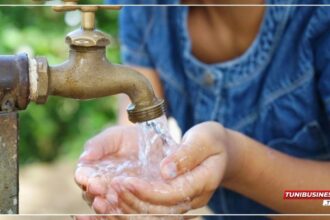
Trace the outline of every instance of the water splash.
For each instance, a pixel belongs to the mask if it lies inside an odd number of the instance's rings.
[[[119,156],[113,156],[111,155],[106,157],[101,160],[94,162],[84,162],[78,164],[78,168],[89,168],[90,177],[103,176],[107,176],[110,178],[116,176],[139,176],[148,179],[157,180],[161,178],[159,165],[162,160],[176,150],[178,146],[169,134],[167,124],[167,120],[165,116],[160,117],[146,122],[139,123],[137,124],[138,128],[138,140],[137,144],[138,149],[137,153],[133,152],[123,158]],[[125,146],[129,148],[133,149],[137,146]]]
[[[159,165],[162,160],[163,159],[175,151],[178,147],[178,145],[172,138],[169,134],[166,116],[161,117],[156,119],[141,123],[139,123],[139,161],[141,164],[141,176],[148,179],[156,180],[160,180],[161,176],[160,173],[160,169]]]
[[[96,162],[84,163],[79,163],[76,173],[76,177],[78,172],[85,173],[87,168],[89,177],[98,177],[109,183],[110,183],[113,178],[117,176],[132,176],[154,181],[163,181],[160,172],[160,162],[166,157],[178,149],[178,145],[170,135],[167,123],[167,119],[164,115],[160,117],[146,122],[139,123],[137,124],[138,130],[138,142],[136,143],[138,148],[136,155],[133,154],[128,157],[123,158],[114,156],[110,156]],[[183,208],[188,209],[187,204],[189,203],[177,204],[178,211]],[[172,208],[169,214],[177,214],[178,212],[176,208]],[[144,213],[148,213],[148,206],[146,209]],[[86,184],[89,180],[85,180]]]

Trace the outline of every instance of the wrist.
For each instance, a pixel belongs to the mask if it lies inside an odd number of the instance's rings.
[[[223,180],[221,184],[228,188],[232,188],[233,184],[238,184],[245,175],[244,173],[248,165],[248,153],[247,149],[248,141],[247,137],[235,131],[226,128],[226,133],[225,137],[222,141],[222,145],[223,145],[227,154],[227,163],[225,172]]]

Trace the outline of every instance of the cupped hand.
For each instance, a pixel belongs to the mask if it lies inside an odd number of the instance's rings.
[[[213,122],[207,122],[195,126],[186,133],[179,149],[161,162],[161,173],[165,181],[148,181],[142,178],[136,177],[116,177],[111,181],[111,186],[115,191],[118,196],[116,203],[111,204],[112,209],[116,207],[124,213],[133,214],[140,213],[171,214],[184,213],[191,209],[199,208],[207,204],[212,195],[224,177],[227,163],[227,151],[223,140],[226,140],[226,129],[217,123]],[[102,206],[107,207],[106,202]]]
[[[113,177],[118,175],[129,176],[137,176],[138,168],[138,130],[137,126],[131,125],[129,126],[117,126],[109,128],[99,134],[88,141],[85,146],[85,149],[79,160],[78,168],[75,173],[75,181],[83,189],[83,197],[93,208],[98,213],[117,213],[120,211],[110,204],[117,203],[117,193],[112,188],[110,184]],[[103,170],[104,168],[103,175],[94,175],[102,173],[100,163],[102,166],[102,160],[104,164]]]

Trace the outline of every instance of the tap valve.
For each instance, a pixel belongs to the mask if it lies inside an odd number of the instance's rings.
[[[64,1],[67,2],[63,5],[55,6],[54,5],[53,10],[57,12],[63,12],[76,10],[80,10],[82,13],[82,29],[87,30],[94,30],[95,26],[95,12],[99,9],[119,10],[121,8],[120,6],[98,5],[90,5],[92,6],[84,5],[78,5],[74,3],[76,1]]]
[[[67,1],[67,4],[56,6],[53,7],[54,11],[59,12],[63,12],[77,10],[81,11],[82,18],[81,25],[81,29],[76,30],[68,34],[66,38],[66,41],[69,45],[85,47],[90,47],[94,46],[103,47],[107,46],[110,42],[108,35],[100,31],[95,29],[95,12],[99,9],[106,9],[117,10],[121,8],[118,6],[99,6],[77,5],[73,4],[72,1]]]
[[[154,119],[159,117],[165,113],[165,104],[163,100],[156,97],[151,84],[146,77],[132,69],[123,65],[113,64],[106,59],[106,47],[110,42],[108,35],[96,29],[95,28],[95,12],[100,9],[121,9],[117,6],[111,6],[77,5],[70,1],[70,3],[52,7],[56,12],[63,12],[75,10],[80,10],[82,17],[81,28],[69,33],[66,37],[66,43],[70,45],[69,58],[65,62],[59,65],[49,66],[46,59],[39,57],[30,60],[29,76],[30,82],[30,100],[40,104],[45,103],[47,99],[48,95],[52,95],[84,100],[124,93],[129,96],[132,103],[127,109],[129,120],[133,122],[142,122]]]

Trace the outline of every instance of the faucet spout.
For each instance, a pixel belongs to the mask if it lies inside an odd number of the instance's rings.
[[[123,93],[127,94],[133,103],[127,108],[130,121],[135,122],[141,122],[151,120],[161,116],[165,113],[164,101],[156,98],[152,87],[149,81],[142,75],[130,68],[119,65],[111,64],[106,57],[106,47],[110,42],[109,36],[95,28],[95,12],[100,6],[77,6],[71,7],[61,6],[54,9],[58,11],[68,11],[78,9],[82,12],[82,24],[81,28],[73,31],[68,34],[65,39],[66,43],[70,46],[69,56],[68,60],[59,65],[49,66],[45,57],[39,57],[30,60],[29,65],[30,92],[29,99],[38,103],[45,103],[47,99],[48,95],[67,97],[77,99],[91,99]]]
[[[132,103],[128,108],[129,119],[133,122],[139,122],[153,119],[160,116],[164,113],[164,101],[156,98],[151,84],[143,75],[130,68],[120,65],[111,64],[107,59],[104,47],[88,47],[90,48],[71,46],[69,54],[69,59],[60,65],[49,66],[49,83],[48,94],[51,95],[79,99],[90,99],[124,93],[128,95]]]
[[[142,75],[134,70],[124,66],[111,64],[107,59],[105,55],[105,48],[95,48],[91,49],[79,48],[71,49],[70,52],[69,59],[62,64],[54,66],[50,66],[49,70],[50,79],[49,94],[52,95],[72,98],[77,99],[90,99],[124,93],[128,95],[135,106],[145,106],[153,104],[156,98],[151,85],[147,79]]]

